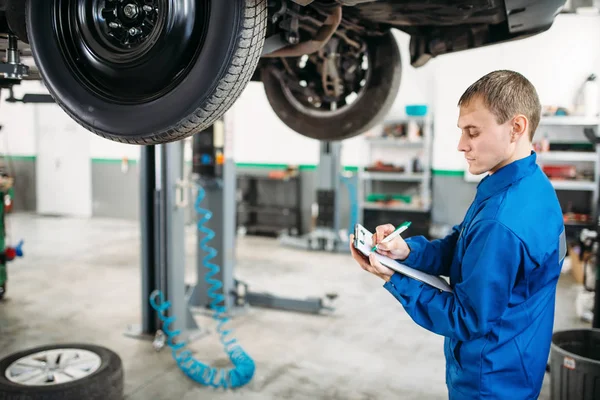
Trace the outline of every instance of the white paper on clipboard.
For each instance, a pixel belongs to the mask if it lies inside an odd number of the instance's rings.
[[[376,257],[381,264],[395,271],[446,292],[454,292],[448,284],[443,278],[425,273],[407,266],[399,262],[381,254],[375,253]],[[373,234],[361,225],[357,224],[355,231],[357,238],[355,247],[363,254],[368,257],[370,254],[373,246],[372,241]]]

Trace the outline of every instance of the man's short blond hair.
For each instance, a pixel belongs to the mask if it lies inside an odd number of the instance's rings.
[[[498,124],[503,124],[518,114],[522,114],[526,116],[529,122],[529,137],[532,141],[541,117],[541,104],[536,90],[529,80],[522,75],[516,72],[508,70],[498,70],[490,73],[484,76],[471,85],[463,94],[458,102],[458,106],[468,105],[471,100],[478,97],[482,98],[484,105],[496,116]]]

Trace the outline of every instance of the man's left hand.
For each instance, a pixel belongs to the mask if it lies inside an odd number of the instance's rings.
[[[350,235],[349,241],[350,245],[350,249],[352,256],[363,269],[384,280],[389,281],[391,277],[395,272],[389,268],[382,265],[377,259],[373,251],[368,258],[366,257],[355,248],[353,244],[354,242],[354,235]]]

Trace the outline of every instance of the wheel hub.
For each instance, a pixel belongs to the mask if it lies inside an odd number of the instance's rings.
[[[363,42],[357,48],[335,38],[330,40],[322,50],[315,54],[286,62],[285,68],[279,68],[285,72],[280,79],[283,85],[284,94],[295,107],[305,113],[313,115],[325,115],[330,116],[342,112],[364,93],[369,82],[371,74],[371,70],[366,46]]]
[[[145,42],[151,34],[157,24],[159,13],[158,0],[104,0],[96,10],[95,18],[101,27],[106,40],[115,46],[121,49],[130,49]]]
[[[124,104],[137,104],[154,100],[169,92],[186,76],[186,71],[193,66],[203,48],[210,12],[208,0],[54,0],[55,33],[62,48],[65,58],[75,72],[77,79],[91,91],[113,102]]]

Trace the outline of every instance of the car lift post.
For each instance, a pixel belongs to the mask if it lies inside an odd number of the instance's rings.
[[[279,240],[283,245],[308,250],[324,250],[330,252],[349,252],[348,242],[340,237],[340,206],[341,168],[341,148],[342,144],[340,141],[332,142],[322,141],[320,145],[320,151],[319,164],[317,170],[318,185],[317,190],[317,199],[318,213],[316,227],[313,231],[299,238],[287,235],[282,235]]]
[[[192,139],[192,180],[204,189],[205,195],[199,207],[212,213],[211,219],[203,225],[216,234],[206,245],[216,250],[216,256],[207,261],[219,267],[219,272],[211,278],[221,281],[223,285],[223,293],[227,293],[223,305],[229,310],[233,310],[235,301],[235,284],[233,276],[235,261],[236,185],[235,164],[231,158],[225,156],[225,145],[224,138],[225,130],[223,120],[218,120],[214,125],[203,131],[194,135]],[[208,271],[204,263],[206,255],[201,248],[201,243],[205,238],[205,234],[196,229],[196,258],[197,282],[191,289],[189,300],[189,305],[193,307],[209,308],[211,300],[208,293],[209,285],[204,278]],[[194,208],[194,220],[198,221],[204,216],[198,214]]]
[[[181,201],[185,187],[183,183],[183,141],[154,146],[143,146],[141,150],[140,168],[141,266],[142,287],[141,296],[142,322],[141,326],[130,326],[127,335],[134,337],[142,337],[159,340],[164,339],[158,316],[151,306],[149,301],[151,293],[158,289],[164,294],[165,300],[171,303],[168,313],[176,318],[169,330],[182,330],[181,339],[188,341],[196,339],[206,334],[196,323],[188,307],[185,290],[185,203]]]
[[[193,164],[194,180],[202,186],[207,194],[199,207],[212,211],[212,217],[205,225],[215,233],[214,238],[206,244],[217,250],[217,256],[208,261],[219,266],[221,271],[213,277],[222,281],[225,295],[225,304],[231,315],[238,313],[246,306],[272,308],[282,310],[316,314],[324,310],[333,310],[320,298],[295,299],[275,296],[267,293],[255,293],[248,290],[248,284],[234,279],[236,222],[236,164],[230,156],[231,152],[223,148],[227,134],[224,123],[220,121],[208,129],[193,136]],[[197,251],[197,281],[191,292],[189,305],[203,310],[208,309],[211,301],[207,292],[207,284],[204,278],[208,269],[204,265],[205,252]],[[204,234],[195,229],[198,235],[197,244],[200,249],[200,241],[204,239]],[[336,298],[331,293],[327,299]],[[199,214],[197,218],[203,218]]]

